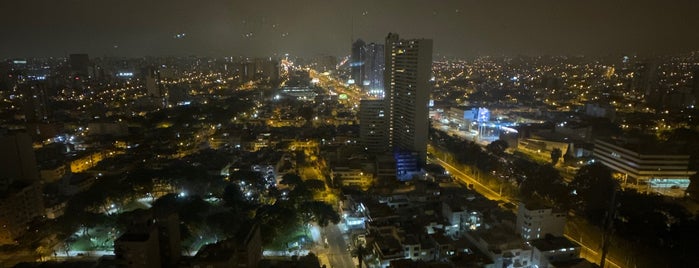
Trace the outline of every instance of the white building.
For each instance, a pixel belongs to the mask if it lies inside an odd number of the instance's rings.
[[[547,235],[545,238],[532,240],[530,243],[532,247],[532,259],[531,264],[536,266],[534,267],[545,268],[550,268],[557,267],[555,263],[562,262],[566,262],[579,259],[581,247],[573,242],[564,237]]]
[[[552,208],[528,204],[520,203],[517,218],[515,231],[525,240],[529,240],[543,238],[547,234],[562,236],[563,234],[566,221],[566,214],[562,212],[555,212]]]

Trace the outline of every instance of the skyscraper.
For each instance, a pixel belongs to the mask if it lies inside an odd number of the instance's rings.
[[[383,44],[370,43],[365,46],[365,56],[364,65],[362,65],[364,77],[362,83],[363,89],[373,96],[383,97],[384,91],[384,85],[383,80],[385,64],[384,57],[384,51],[385,49]]]
[[[16,239],[26,232],[26,225],[35,218],[42,216],[44,211],[41,187],[38,181],[39,176],[34,152],[31,139],[29,135],[22,133],[0,137],[0,182],[0,245],[9,244],[14,243]]]
[[[387,137],[386,133],[387,117],[387,113],[382,99],[365,99],[360,101],[360,110],[359,114],[360,124],[360,139],[366,151],[373,153],[382,153],[387,151]]]
[[[164,97],[164,92],[163,87],[160,80],[160,71],[156,68],[150,68],[146,70],[145,81],[145,86],[148,97],[155,97],[157,98]]]
[[[7,185],[13,181],[18,181],[34,182],[38,180],[39,174],[36,159],[32,145],[32,141],[29,135],[21,133],[5,136],[0,136],[0,160],[0,180],[7,180]]]
[[[361,86],[363,85],[364,74],[363,73],[363,68],[365,57],[365,43],[362,39],[357,39],[352,45],[351,57],[350,61],[351,77],[354,81],[354,84]]]
[[[70,68],[72,75],[81,79],[86,79],[90,75],[89,72],[90,62],[88,54],[69,54],[69,60]]]
[[[430,91],[428,83],[431,74],[432,54],[432,39],[399,39],[398,34],[389,33],[386,39],[385,48],[385,69],[384,73],[385,95],[384,101],[385,109],[388,113],[388,145],[396,153],[417,153],[417,166],[422,166],[426,161],[428,126],[428,106]]]

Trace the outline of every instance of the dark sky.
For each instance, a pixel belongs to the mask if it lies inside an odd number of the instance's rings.
[[[404,38],[422,37],[434,38],[435,56],[575,54],[664,54],[699,50],[699,0],[480,0],[372,0],[285,0],[281,1],[261,0],[234,1],[212,0],[0,0],[0,58],[16,57],[57,56],[81,52],[96,56],[191,55],[204,56],[261,56],[286,53],[307,56],[322,54],[339,55],[349,54],[351,36],[371,42],[382,42],[387,32],[397,32]],[[177,33],[186,33],[184,38],[174,38]]]

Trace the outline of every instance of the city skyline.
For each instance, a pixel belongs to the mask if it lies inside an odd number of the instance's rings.
[[[343,267],[579,267],[699,267],[699,259],[693,254],[699,235],[699,39],[698,1],[618,0],[562,1],[390,0],[296,1],[28,0],[0,3],[0,99],[0,266],[5,267]]]
[[[144,3],[130,0],[93,2],[80,1],[60,2],[34,0],[0,3],[0,9],[13,11],[0,19],[3,26],[0,36],[8,37],[0,46],[0,57],[59,57],[74,53],[86,53],[96,56],[138,57],[143,56],[268,56],[290,54],[308,57],[324,54],[338,56],[350,54],[349,44],[352,39],[361,38],[368,43],[381,42],[386,32],[399,32],[409,38],[429,38],[435,40],[435,57],[463,57],[487,55],[595,55],[624,54],[657,55],[689,52],[699,47],[699,38],[690,32],[699,26],[699,19],[691,13],[699,8],[695,1],[673,1],[671,5],[660,1],[591,1],[580,2],[538,1],[515,2],[497,1],[468,2],[464,1],[380,1],[357,1],[327,2],[320,1],[270,2],[265,4],[237,1],[209,1],[202,3],[183,1],[151,1]]]

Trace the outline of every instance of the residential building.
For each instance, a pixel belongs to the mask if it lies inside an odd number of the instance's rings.
[[[7,244],[14,244],[16,239],[26,232],[28,224],[36,218],[44,215],[43,197],[40,184],[37,182],[29,183],[21,181],[17,181],[10,185],[4,189],[0,189],[0,245]]]
[[[0,136],[0,160],[0,186],[10,184],[14,181],[19,180],[30,182],[38,181],[39,175],[36,158],[32,145],[32,141],[29,135],[22,133],[18,133],[5,136]]]
[[[428,82],[431,76],[432,54],[432,39],[400,39],[397,33],[389,33],[386,39],[385,48],[385,60],[384,83],[385,93],[384,104],[388,113],[388,146],[395,151],[402,151],[414,152],[418,154],[417,160],[418,166],[423,166],[426,160],[428,121],[428,104],[430,96],[430,89]]]
[[[378,99],[365,99],[360,101],[360,109],[359,113],[360,125],[360,140],[366,151],[372,153],[380,153],[388,151],[387,142],[388,140],[386,128],[388,115],[382,100]]]
[[[556,263],[563,263],[579,259],[581,247],[577,244],[564,237],[550,235],[546,235],[544,238],[532,240],[530,242],[532,249],[532,255],[531,264],[541,268],[551,268],[558,267]]]
[[[522,235],[520,236],[525,240],[539,239],[543,237],[547,234],[558,236],[562,236],[563,234],[566,221],[566,214],[563,212],[556,212],[553,208],[535,204],[528,204],[520,203],[517,218],[515,232]]]

